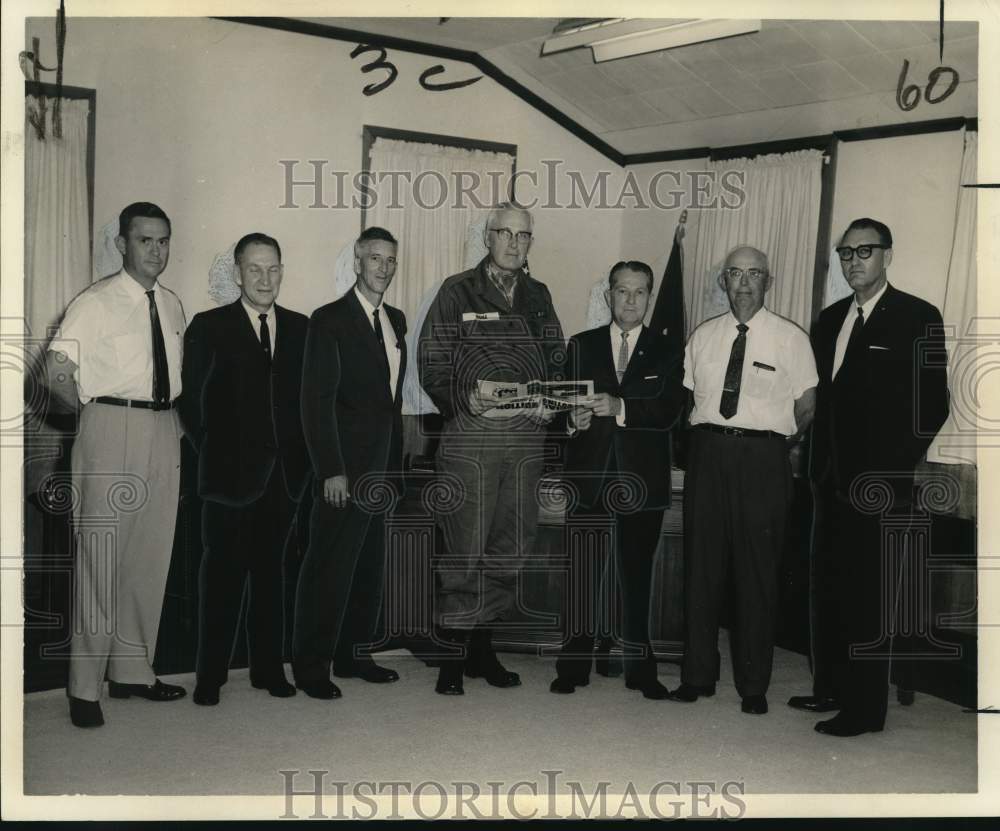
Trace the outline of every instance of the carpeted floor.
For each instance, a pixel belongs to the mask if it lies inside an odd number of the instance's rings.
[[[284,782],[279,770],[324,770],[335,781],[529,781],[545,784],[544,770],[561,770],[560,781],[574,780],[591,789],[608,780],[619,793],[631,781],[640,792],[660,781],[741,781],[747,793],[943,793],[977,790],[977,720],[953,704],[920,694],[911,708],[891,702],[886,732],[846,740],[814,733],[815,716],[786,707],[788,696],[809,692],[809,677],[804,657],[778,650],[770,695],[769,715],[742,715],[723,651],[723,677],[715,697],[690,704],[646,700],[625,688],[622,680],[594,676],[590,686],[566,697],[548,693],[554,663],[525,655],[503,655],[504,663],[521,674],[523,686],[503,691],[467,678],[464,697],[442,697],[432,691],[437,672],[405,654],[379,656],[379,662],[401,672],[400,682],[375,686],[356,680],[337,681],[345,696],[329,703],[298,696],[280,701],[250,687],[245,670],[233,672],[218,707],[202,708],[191,703],[192,676],[165,679],[187,686],[189,697],[177,702],[158,704],[135,699],[103,701],[106,725],[96,731],[73,728],[62,690],[27,695],[24,707],[24,794],[278,794]],[[679,667],[661,663],[660,679],[672,689],[679,681]]]

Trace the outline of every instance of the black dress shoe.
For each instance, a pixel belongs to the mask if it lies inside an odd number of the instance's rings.
[[[747,714],[762,715],[768,713],[768,704],[765,695],[752,695],[743,697],[741,707],[742,712]]]
[[[841,713],[831,719],[817,723],[814,728],[817,732],[827,735],[842,737],[853,737],[869,732],[879,732],[883,731],[883,726],[866,725],[851,718]]]
[[[576,688],[589,685],[589,679],[579,680],[575,680],[562,676],[558,676],[550,683],[550,692],[560,694],[567,694],[574,693]]]
[[[252,686],[257,689],[266,689],[272,697],[286,698],[296,695],[296,688],[284,678],[281,678],[268,681],[251,681]]]
[[[193,700],[196,705],[207,706],[213,706],[218,704],[220,699],[220,692],[219,687],[199,684],[196,684],[193,694]]]
[[[518,673],[506,669],[497,661],[495,666],[485,668],[474,666],[466,666],[465,675],[470,678],[483,678],[492,686],[500,688],[518,687],[521,683]]]
[[[390,683],[399,680],[399,674],[394,670],[379,666],[372,662],[358,663],[348,669],[339,669],[334,666],[333,675],[340,678],[357,678],[370,683]]]
[[[339,698],[342,694],[339,688],[332,682],[328,680],[310,680],[306,681],[296,682],[296,688],[302,690],[307,696],[318,699],[329,700]]]
[[[104,720],[99,701],[89,701],[70,696],[69,699],[70,715],[73,725],[84,728],[103,726]]]
[[[170,701],[180,699],[186,695],[185,689],[179,686],[163,683],[158,678],[153,685],[125,684],[109,681],[109,697],[119,699],[126,699],[134,696],[153,701]]]
[[[462,668],[462,662],[457,660],[446,660],[441,660],[437,682],[435,686],[435,692],[444,695],[464,695]]]
[[[838,701],[831,697],[805,696],[793,696],[788,701],[788,706],[796,709],[819,713],[834,711],[841,709]]]
[[[715,693],[715,684],[707,685],[695,685],[682,682],[678,688],[670,692],[669,697],[671,700],[690,703],[695,701],[700,697],[712,697]]]
[[[626,682],[626,688],[641,691],[645,698],[655,700],[664,700],[670,698],[670,691],[661,683],[655,679],[647,679],[649,680]]]

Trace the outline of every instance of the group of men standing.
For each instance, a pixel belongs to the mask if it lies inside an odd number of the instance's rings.
[[[527,271],[534,219],[525,209],[507,202],[490,211],[484,234],[488,253],[476,267],[446,279],[422,324],[417,359],[421,384],[443,417],[436,467],[448,493],[437,517],[445,547],[435,566],[434,635],[441,651],[436,692],[462,695],[466,677],[498,687],[518,686],[520,677],[499,663],[492,632],[516,602],[519,572],[533,549],[547,434],[565,435],[564,481],[571,496],[565,524],[569,569],[564,639],[550,690],[564,695],[588,684],[598,626],[601,572],[612,557],[620,578],[625,685],[649,698],[690,702],[716,692],[719,616],[730,575],[735,588],[730,617],[734,677],[744,713],[765,714],[773,651],[779,568],[792,482],[787,448],[814,422],[812,473],[819,493],[814,632],[815,695],[792,699],[791,706],[841,714],[816,726],[821,732],[848,736],[883,728],[888,682],[888,661],[849,659],[849,647],[879,639],[885,590],[879,524],[852,497],[852,484],[862,473],[891,474],[898,508],[910,506],[913,470],[948,411],[943,363],[914,358],[922,339],[943,350],[937,309],[886,284],[892,241],[887,227],[869,218],[852,222],[837,249],[854,296],[823,311],[812,337],[764,306],[773,278],[764,252],[745,246],[730,252],[719,278],[731,310],[697,327],[682,356],[643,323],[653,291],[653,271],[642,261],[622,261],[611,267],[606,294],[612,322],[565,340],[548,289]],[[122,211],[117,245],[123,256],[123,271],[93,285],[72,302],[48,354],[49,385],[67,402],[84,404],[71,463],[79,495],[73,639],[68,690],[72,723],[83,727],[103,724],[100,695],[106,672],[111,696],[173,701],[186,693],[155,678],[152,660],[173,536],[182,431],[198,454],[198,493],[203,501],[196,704],[218,705],[246,587],[250,682],[276,696],[340,697],[330,675],[386,684],[400,677],[370,657],[385,570],[385,518],[374,491],[402,482],[401,390],[407,361],[404,314],[382,301],[396,271],[398,242],[384,228],[367,228],[354,244],[356,283],[343,297],[306,317],[276,305],[284,273],[278,241],[260,232],[242,237],[234,251],[239,300],[195,316],[186,330],[179,300],[157,282],[169,255],[170,222],[158,206],[138,202]],[[670,497],[670,431],[683,412],[690,389],[692,440],[684,496],[686,648],[680,687],[670,692],[658,681],[648,624],[653,561]],[[505,409],[479,382],[592,381],[594,392],[567,411]],[[283,669],[282,553],[299,502],[312,487],[308,540],[296,590],[292,644],[293,686]],[[108,507],[108,470],[139,483],[141,499],[120,514],[114,537],[86,534],[86,520]],[[597,642],[606,663],[607,634]]]

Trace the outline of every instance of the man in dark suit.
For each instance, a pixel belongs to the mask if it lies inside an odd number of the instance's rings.
[[[246,620],[251,684],[281,698],[296,694],[284,676],[283,661],[282,555],[297,503],[302,497],[309,469],[299,413],[301,373],[307,318],[276,304],[283,277],[280,246],[274,238],[255,232],[241,238],[234,249],[235,279],[242,293],[236,302],[195,315],[185,334],[181,412],[186,432],[198,455],[198,492],[203,501],[202,526],[203,551],[199,577],[199,628],[195,704],[218,705],[220,687],[226,683],[235,630],[249,574]]]
[[[654,284],[651,268],[641,261],[618,262],[609,273],[609,289],[605,295],[613,314],[611,324],[574,335],[569,341],[568,360],[573,379],[593,380],[595,393],[590,406],[576,408],[568,414],[569,439],[564,467],[567,481],[578,497],[567,523],[567,550],[571,558],[565,640],[556,666],[557,676],[549,688],[554,693],[571,693],[588,683],[600,602],[596,594],[611,528],[622,588],[626,686],[652,699],[666,699],[669,691],[658,681],[648,630],[650,590],[653,560],[659,540],[664,510],[670,503],[670,448],[668,432],[683,407],[683,354],[670,354],[666,337],[642,326]]]
[[[313,698],[333,699],[342,693],[330,679],[331,661],[335,676],[382,683],[398,680],[396,671],[378,666],[362,651],[372,640],[380,606],[385,563],[384,516],[379,510],[377,494],[388,476],[402,471],[401,389],[406,367],[404,313],[381,301],[396,272],[397,241],[385,228],[366,228],[355,244],[356,285],[340,299],[316,310],[310,319],[305,353],[301,407],[304,431],[315,478],[308,547],[301,568],[297,590],[293,642],[293,670],[297,686]]]
[[[900,564],[888,560],[888,547],[883,545],[883,518],[891,512],[896,526],[911,512],[914,469],[948,414],[948,396],[941,314],[934,306],[887,284],[886,270],[892,259],[892,235],[887,225],[864,217],[851,222],[837,249],[843,273],[855,293],[823,310],[814,326],[812,337],[819,377],[810,469],[817,493],[817,523],[813,570],[813,653],[814,695],[790,698],[791,707],[817,712],[840,709],[838,716],[815,725],[818,732],[842,737],[883,730],[887,710],[890,631],[894,626]],[[884,485],[884,506],[868,504]]]

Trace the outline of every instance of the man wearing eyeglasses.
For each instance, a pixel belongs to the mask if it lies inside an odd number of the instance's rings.
[[[233,303],[196,314],[186,332],[183,368],[184,391],[180,405],[186,433],[198,455],[198,492],[202,500],[202,556],[199,575],[199,626],[194,703],[205,707],[219,704],[221,687],[227,682],[230,658],[245,587],[247,591],[246,630],[251,685],[277,697],[291,697],[296,689],[285,678],[283,663],[283,554],[297,504],[301,499],[310,472],[300,416],[300,395],[307,317],[276,304],[284,274],[279,243],[272,237],[256,231],[241,238],[234,248],[234,277],[242,295]]]
[[[692,433],[684,496],[686,644],[680,686],[669,694],[673,700],[687,702],[714,695],[719,669],[718,636],[720,608],[731,583],[733,602],[729,615],[734,682],[745,713],[759,715],[768,712],[766,696],[771,674],[778,589],[778,571],[793,486],[787,446],[807,428],[813,417],[817,373],[807,334],[794,323],[764,308],[764,298],[773,281],[764,252],[741,246],[727,255],[719,281],[729,300],[730,312],[707,320],[693,332],[686,347],[684,385],[693,392]]]
[[[948,415],[948,391],[941,315],[935,306],[888,285],[886,271],[892,260],[892,236],[889,227],[875,219],[861,218],[850,223],[837,249],[844,276],[854,294],[824,309],[813,327],[812,337],[820,376],[810,472],[818,493],[812,583],[813,696],[793,696],[788,705],[816,713],[840,710],[838,715],[815,725],[818,732],[839,737],[883,730],[887,709],[890,641],[883,620],[895,616],[898,569],[887,560],[882,541],[882,511],[868,511],[863,504],[871,487],[890,495],[885,511],[904,523],[913,499],[913,471]],[[852,646],[867,649],[865,655],[850,655]]]
[[[447,278],[428,312],[420,337],[419,370],[421,384],[444,418],[436,469],[454,498],[438,515],[447,557],[436,575],[436,616],[438,639],[446,649],[436,687],[438,694],[463,694],[463,676],[482,678],[497,688],[520,685],[519,675],[503,668],[492,647],[492,628],[515,603],[519,570],[535,539],[538,508],[535,490],[542,473],[545,431],[552,414],[540,408],[532,411],[493,410],[500,401],[481,394],[477,381],[520,382],[565,380],[565,343],[547,286],[528,275],[526,261],[533,237],[532,214],[510,202],[491,209],[484,233],[488,254],[477,267]]]
[[[342,695],[330,674],[372,683],[392,683],[400,678],[395,670],[377,665],[366,650],[373,641],[382,595],[385,564],[385,517],[381,497],[402,468],[402,385],[406,370],[405,315],[382,301],[396,273],[398,244],[390,231],[372,226],[361,233],[354,247],[355,285],[343,297],[316,310],[310,318],[303,365],[302,420],[314,476],[309,538],[297,585],[293,639],[293,670],[296,686],[315,699],[335,699]]]

